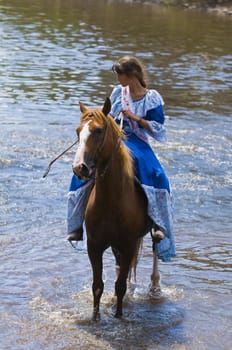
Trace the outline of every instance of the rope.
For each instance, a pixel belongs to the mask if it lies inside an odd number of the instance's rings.
[[[78,143],[78,141],[77,139],[74,143],[61,153],[50,162],[43,176],[44,179],[48,174],[50,170],[51,167],[56,160],[57,160],[73,147],[74,145]],[[117,119],[119,114],[120,114],[121,113],[121,114],[120,123],[120,128],[122,131],[123,125],[123,120],[124,118],[123,113],[122,113],[120,111],[120,113],[114,117],[114,121],[115,120]]]
[[[114,118],[115,121],[121,113],[120,123],[120,127],[121,131],[123,128],[124,114],[122,112],[121,110]]]
[[[53,163],[66,153],[68,151],[76,144],[78,143],[78,141],[77,139],[74,143],[61,153],[55,158],[50,162],[43,176],[44,179],[48,174]]]

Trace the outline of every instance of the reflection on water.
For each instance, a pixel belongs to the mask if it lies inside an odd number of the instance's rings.
[[[224,39],[231,37],[231,19],[204,14],[124,1],[115,1],[47,0],[0,0],[0,33],[1,37],[0,60],[0,125],[1,172],[0,183],[0,266],[1,276],[0,337],[1,349],[97,349],[174,349],[178,350],[231,349],[230,323],[231,317],[231,119],[232,56],[230,40]],[[105,292],[103,297],[100,324],[94,325],[90,320],[92,310],[91,271],[86,250],[76,253],[65,241],[66,194],[71,174],[72,151],[54,165],[46,180],[41,178],[49,161],[75,140],[75,128],[79,119],[78,101],[82,101],[89,105],[101,105],[116,82],[111,70],[112,63],[120,56],[128,53],[137,54],[149,68],[150,85],[160,91],[166,103],[167,124],[169,141],[166,145],[153,144],[171,180],[175,201],[175,226],[178,256],[171,263],[160,265],[164,297],[159,300],[152,299],[147,293],[151,270],[151,244],[149,236],[145,237],[143,252],[139,263],[137,283],[128,293],[125,303],[125,317],[120,321],[112,318],[114,274],[114,263],[109,250],[105,255]]]

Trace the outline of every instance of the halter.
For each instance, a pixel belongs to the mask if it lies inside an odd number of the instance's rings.
[[[48,174],[53,163],[61,157],[67,152],[75,145],[78,144],[79,140],[77,139],[74,143],[62,152],[57,156],[49,163],[47,168],[43,175],[43,178],[45,178]],[[103,171],[100,175],[102,177],[105,175],[106,171],[108,168],[112,158],[112,154],[111,156]],[[102,150],[104,145],[106,134],[106,130],[108,125],[108,121],[107,123],[107,127],[106,125],[104,137],[100,150]],[[122,138],[119,137],[116,143],[115,147],[113,151],[115,151],[118,147]],[[122,130],[123,126],[123,113],[120,122],[120,130]],[[122,112],[118,112],[120,113],[114,117],[114,120],[117,119],[118,115]],[[96,180],[96,175],[95,178]],[[113,155],[113,152],[112,153]]]
[[[101,172],[101,173],[96,174],[96,171],[93,176],[88,179],[92,179],[92,177],[95,181],[100,175],[101,179],[105,174],[109,167],[113,157],[114,152],[118,149],[119,145],[120,145],[121,137],[118,137],[118,138],[115,144],[111,153],[111,155],[106,164]],[[104,147],[106,141],[107,131],[109,127],[109,123],[107,119],[106,120],[106,125],[104,129],[104,134],[102,142],[97,149],[94,156],[97,157],[102,151]],[[122,130],[123,122],[123,118],[121,118],[120,125],[120,130]],[[95,116],[93,112],[92,114],[93,118]],[[117,117],[117,116],[113,119],[115,120]],[[107,116],[106,118],[108,118]]]

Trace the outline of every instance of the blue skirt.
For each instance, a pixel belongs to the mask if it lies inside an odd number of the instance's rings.
[[[79,179],[75,174],[73,174],[70,185],[69,190],[70,191],[75,191],[87,182],[84,180]]]
[[[156,188],[161,189],[166,189],[170,194],[170,188],[169,181],[160,163],[152,149],[149,144],[145,142],[132,133],[127,138],[124,142],[126,146],[130,149],[133,157],[135,174],[138,179],[142,184]],[[73,175],[70,186],[70,191],[75,191],[87,182],[79,179],[76,175]]]
[[[135,174],[138,179],[142,184],[160,189],[166,189],[170,194],[170,188],[169,181],[160,163],[152,149],[149,144],[138,138],[135,134],[131,134],[127,139],[125,143],[130,150],[131,150],[134,162]]]

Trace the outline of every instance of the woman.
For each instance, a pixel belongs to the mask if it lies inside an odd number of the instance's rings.
[[[132,56],[124,56],[115,63],[112,68],[114,73],[116,73],[120,85],[114,88],[110,97],[112,106],[110,114],[115,118],[117,122],[123,124],[123,129],[128,138],[124,142],[132,152],[134,162],[135,174],[144,189],[148,199],[148,214],[153,221],[154,225],[154,238],[161,241],[158,245],[158,257],[164,261],[168,261],[171,257],[175,256],[175,247],[172,220],[172,208],[169,181],[162,167],[149,144],[148,135],[160,142],[166,142],[166,133],[164,125],[165,118],[163,110],[163,100],[160,94],[156,90],[148,89],[145,80],[146,74],[142,63],[136,58]],[[74,175],[71,182],[68,206],[68,230],[69,234],[67,238],[70,241],[83,239],[83,230],[82,225],[84,218],[84,213],[90,191],[92,187],[92,182],[85,183],[81,181]]]

